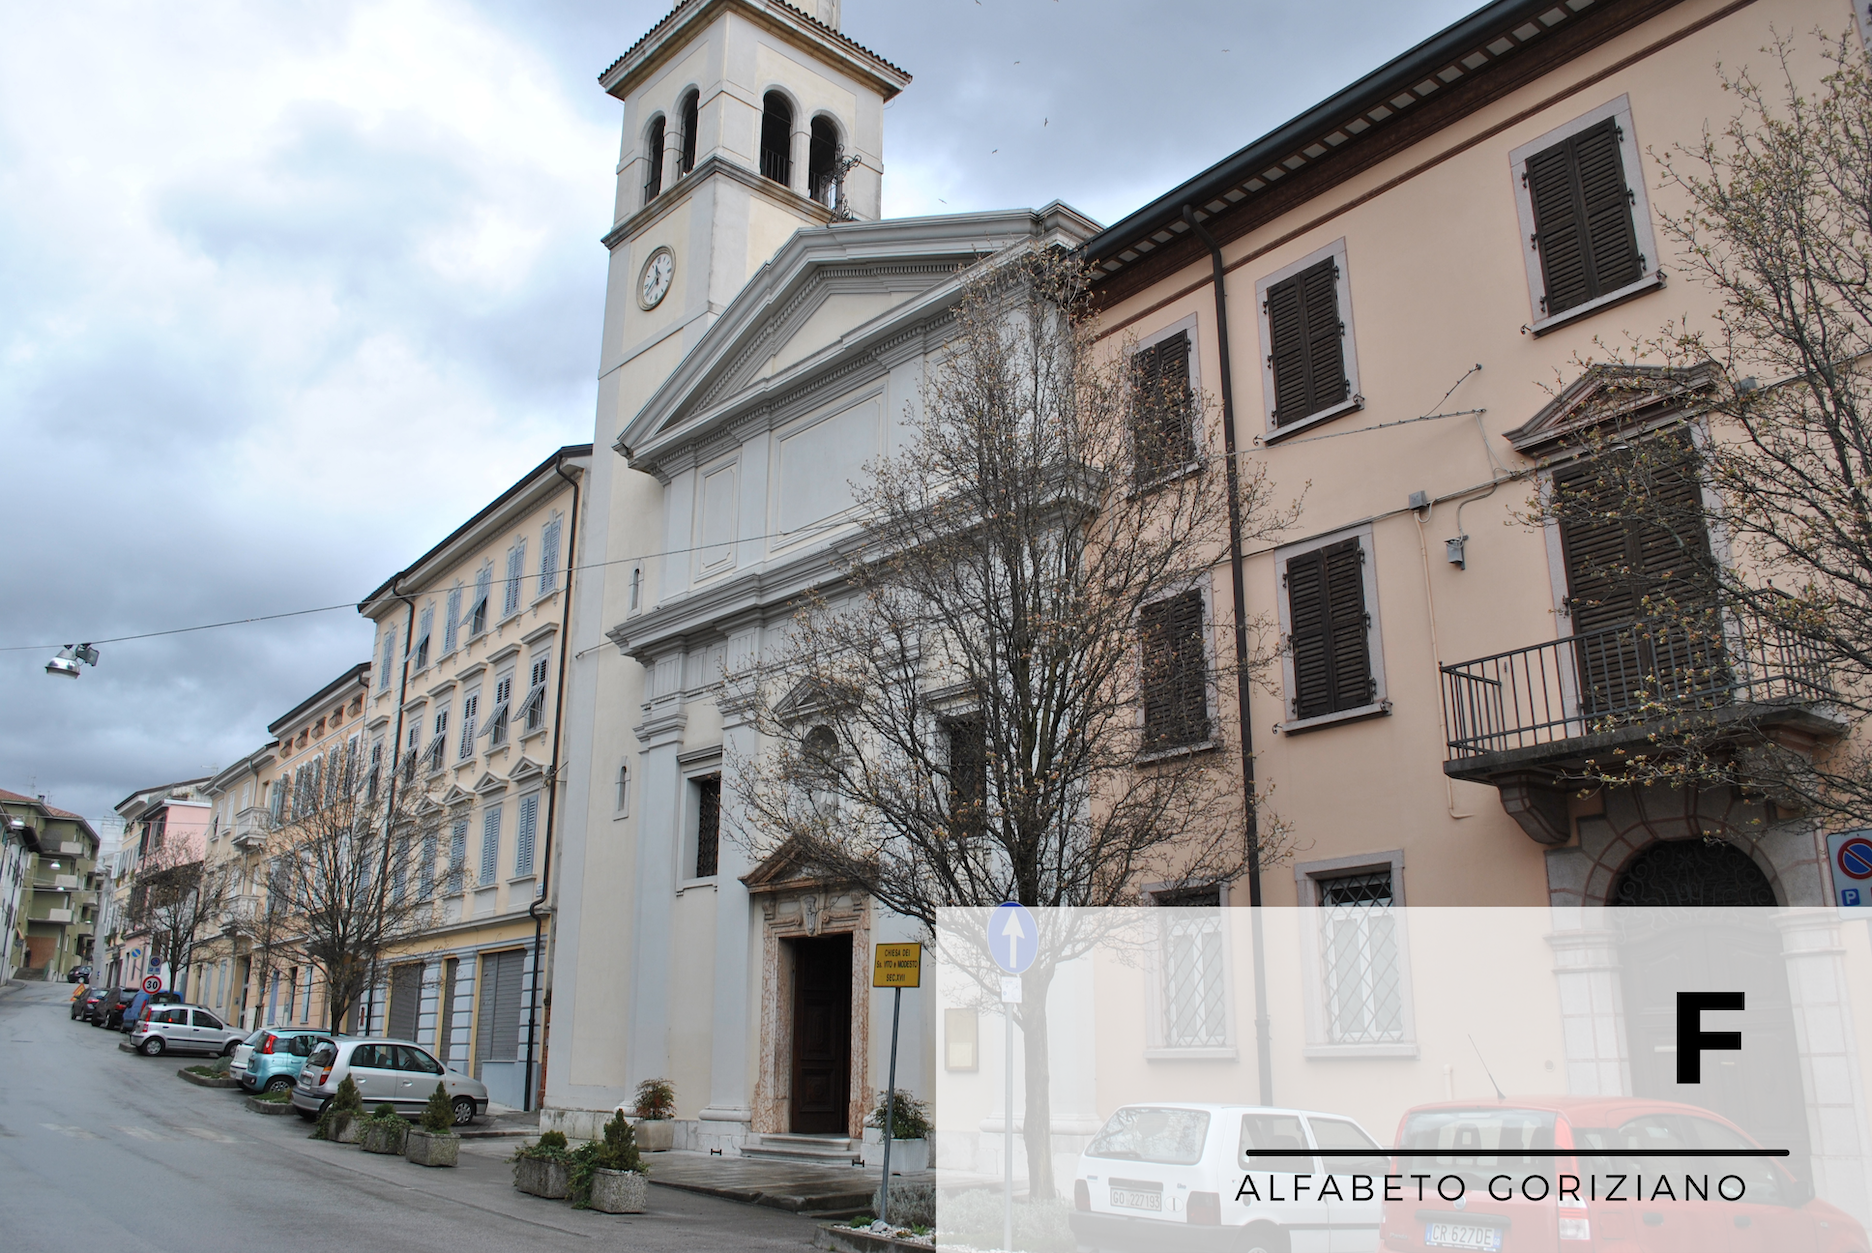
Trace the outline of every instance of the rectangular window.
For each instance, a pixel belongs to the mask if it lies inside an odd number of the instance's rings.
[[[377,799],[381,781],[383,753],[383,742],[381,737],[372,743],[365,789],[367,803],[374,803]]]
[[[518,611],[521,600],[521,586],[525,561],[526,540],[520,539],[508,550],[506,576],[504,585],[502,617],[507,617]]]
[[[420,756],[421,734],[421,720],[418,716],[413,719],[408,731],[407,742],[404,753],[403,768],[404,780],[406,785],[413,781]]]
[[[1639,250],[1632,214],[1634,198],[1628,186],[1620,148],[1623,133],[1616,119],[1609,117],[1527,157],[1523,174],[1534,220],[1534,246],[1540,259],[1543,284],[1541,311],[1551,317],[1637,281],[1645,271],[1646,259]]]
[[[511,706],[513,675],[509,672],[496,679],[494,690],[494,704],[482,732],[490,739],[490,748],[497,748],[505,744],[508,738],[508,725],[512,711]]]
[[[1331,1044],[1375,1044],[1399,1042],[1404,1038],[1401,968],[1396,919],[1390,908],[1393,903],[1392,872],[1386,868],[1314,880],[1322,915],[1321,955],[1324,965],[1326,1026]]]
[[[538,588],[538,595],[542,596],[556,590],[562,526],[562,520],[555,516],[545,524],[542,534]]]
[[[424,750],[424,755],[427,768],[431,773],[439,771],[443,768],[446,749],[446,741],[449,718],[449,710],[444,708],[437,711],[434,716],[432,738]]]
[[[470,818],[460,817],[451,826],[447,878],[448,891],[452,894],[459,894],[463,889]]]
[[[979,1020],[977,1011],[969,1008],[948,1008],[944,1010],[945,1068],[950,1071],[976,1071],[979,1065]]]
[[[1134,454],[1134,481],[1142,486],[1191,465],[1197,456],[1190,374],[1190,342],[1188,332],[1181,331],[1137,351],[1131,358],[1132,409],[1131,426]]]
[[[1282,428],[1342,404],[1352,392],[1345,368],[1344,331],[1338,293],[1341,272],[1338,258],[1327,257],[1288,277],[1268,285],[1263,303],[1269,349],[1268,365],[1272,375],[1272,427]]]
[[[977,715],[951,719],[946,723],[950,777],[948,785],[950,828],[962,837],[980,835],[986,827],[988,789],[985,726]]]
[[[1207,650],[1205,646],[1202,593],[1190,591],[1146,605],[1140,613],[1143,725],[1143,749],[1148,753],[1201,744],[1209,739]]]
[[[462,624],[468,627],[471,639],[484,633],[488,625],[488,601],[491,583],[492,566],[485,564],[477,571],[473,595]]]
[[[273,823],[276,825],[283,821],[285,814],[285,803],[287,792],[285,784],[285,776],[266,785],[270,790],[270,812]]]
[[[1158,904],[1175,907],[1176,912],[1166,916],[1162,929],[1162,1047],[1183,1049],[1228,1047],[1228,1012],[1224,958],[1225,939],[1223,927],[1219,888],[1211,887],[1189,891],[1157,894]]]
[[[443,649],[443,656],[456,652],[462,609],[463,588],[458,584],[448,591],[445,609],[445,619]]]
[[[398,839],[391,853],[391,898],[394,903],[400,903],[405,899],[407,891],[407,875],[410,857],[410,838],[405,836]]]
[[[550,656],[547,652],[533,657],[530,667],[529,689],[516,719],[523,721],[526,734],[542,730],[544,718],[544,703]]]
[[[412,665],[414,670],[419,672],[426,668],[428,663],[434,616],[434,605],[426,605],[419,615]]]
[[[479,699],[479,690],[466,694],[463,704],[458,759],[467,759],[474,756],[477,733],[476,721]]]
[[[491,805],[484,812],[481,853],[478,882],[484,886],[495,882],[498,871],[498,859],[501,829],[502,809],[501,805]]]
[[[378,687],[380,691],[389,691],[395,662],[397,631],[393,625],[386,630],[383,637],[382,654],[382,661],[380,666]]]
[[[518,805],[514,870],[515,877],[533,874],[534,850],[538,822],[540,795],[535,793],[521,798]]]
[[[1285,559],[1282,576],[1286,594],[1283,606],[1288,644],[1286,662],[1290,719],[1300,721],[1372,706],[1382,700],[1375,661],[1374,628],[1367,597],[1370,574],[1364,538],[1357,535],[1311,548]]]
[[[714,877],[718,872],[719,864],[721,781],[719,775],[695,780],[697,815],[696,857],[694,867],[694,878]]]

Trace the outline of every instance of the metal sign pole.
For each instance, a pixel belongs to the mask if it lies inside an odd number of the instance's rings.
[[[1005,1085],[1004,1156],[1005,1191],[1004,1196],[1004,1250],[1013,1250],[1012,1232],[1013,1160],[1014,1083],[1013,1078],[1013,1016],[1012,1003],[1006,1000],[1004,987],[1005,1050],[1004,1055]]]
[[[880,1218],[889,1223],[891,1199],[890,1190],[890,1167],[892,1143],[894,1137],[895,1079],[902,986],[894,987],[893,1014],[884,1135],[881,1204]]]

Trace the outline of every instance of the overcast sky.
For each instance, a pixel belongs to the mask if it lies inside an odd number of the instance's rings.
[[[57,644],[355,601],[432,545],[558,445],[592,439],[594,373],[621,107],[594,78],[668,9],[636,0],[253,0],[243,3],[97,3],[0,6],[0,647],[53,645],[0,653],[0,785],[100,819],[136,788],[209,773],[264,743],[265,725],[370,652],[371,630],[351,611],[103,646],[101,664],[74,683],[42,672]],[[886,112],[884,207],[888,216],[1040,205],[1057,198],[1109,223],[1469,11],[1476,0],[1154,3],[1024,0],[844,0],[844,30],[916,77]]]

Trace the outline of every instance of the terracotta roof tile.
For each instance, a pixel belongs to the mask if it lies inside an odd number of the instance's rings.
[[[909,73],[872,50],[858,43],[834,28],[827,25],[798,7],[781,0],[769,0],[774,4],[791,12],[812,26],[830,35],[842,43],[909,79]],[[645,44],[663,30],[684,10],[701,0],[680,0],[676,7],[633,44],[598,76],[601,81]]]

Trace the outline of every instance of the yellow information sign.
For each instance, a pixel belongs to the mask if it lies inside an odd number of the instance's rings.
[[[875,945],[873,986],[880,988],[916,988],[920,986],[920,969],[921,947],[916,943],[879,943]]]

